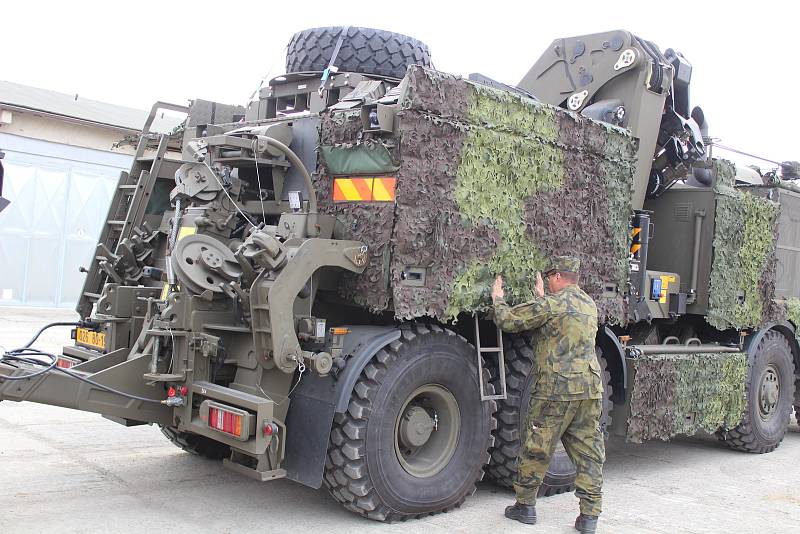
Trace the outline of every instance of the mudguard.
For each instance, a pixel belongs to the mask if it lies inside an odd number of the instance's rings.
[[[744,347],[748,355],[748,363],[751,363],[754,356],[755,350],[763,337],[769,330],[776,330],[785,336],[788,341],[794,357],[796,371],[800,362],[800,348],[795,333],[795,326],[789,322],[783,321],[781,322],[772,322],[768,323],[762,327],[752,335],[746,337],[744,343]]]
[[[311,375],[304,376],[293,393],[286,421],[287,432],[284,465],[289,479],[316,489],[321,487],[330,433],[335,413],[342,413],[347,410],[352,390],[362,370],[377,352],[400,337],[400,330],[393,326],[349,326],[350,332],[345,337],[342,354],[346,361],[345,367],[335,376],[331,374],[325,376]]]
[[[627,367],[625,364],[625,352],[618,338],[608,326],[601,326],[598,330],[596,337],[596,344],[600,346],[606,359],[611,378],[611,383],[613,390],[613,394],[612,401],[618,404],[624,403],[626,390],[628,385]]]

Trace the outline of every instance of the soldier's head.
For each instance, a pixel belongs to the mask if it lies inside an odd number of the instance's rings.
[[[556,293],[568,285],[577,284],[579,280],[580,259],[570,256],[558,256],[553,258],[549,268],[542,274],[547,282],[550,293]]]

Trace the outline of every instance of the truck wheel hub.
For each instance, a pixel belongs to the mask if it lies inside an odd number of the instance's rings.
[[[461,424],[461,419],[457,401],[450,391],[438,384],[429,384],[417,388],[406,398],[395,425],[395,450],[398,460],[405,471],[416,477],[425,478],[432,476],[441,471],[449,462],[456,450]]]
[[[773,366],[769,366],[762,375],[759,391],[759,410],[761,418],[765,420],[770,418],[776,411],[778,401],[780,397],[780,383],[778,374],[776,370]]]
[[[408,447],[419,447],[427,443],[435,427],[434,419],[425,409],[419,406],[411,406],[406,411],[401,420],[399,438],[402,444]]]

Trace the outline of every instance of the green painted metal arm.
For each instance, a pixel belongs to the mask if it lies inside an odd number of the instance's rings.
[[[294,303],[297,295],[316,271],[324,267],[336,267],[357,273],[362,273],[367,263],[367,248],[362,242],[356,241],[321,239],[314,238],[304,241],[296,251],[292,258],[274,279],[270,279],[271,271],[264,271],[254,281],[251,291],[251,309],[253,320],[253,331],[256,353],[263,364],[268,368],[275,365],[283,371],[289,373],[294,372],[303,355],[297,336],[294,323]]]

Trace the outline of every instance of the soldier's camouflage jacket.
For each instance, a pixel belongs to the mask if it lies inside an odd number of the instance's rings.
[[[495,322],[503,331],[516,332],[533,330],[535,382],[532,397],[542,399],[557,400],[598,399],[602,397],[601,369],[595,353],[595,338],[598,324],[597,309],[593,300],[575,284],[565,287],[559,292],[512,307],[500,299],[494,306]]]

